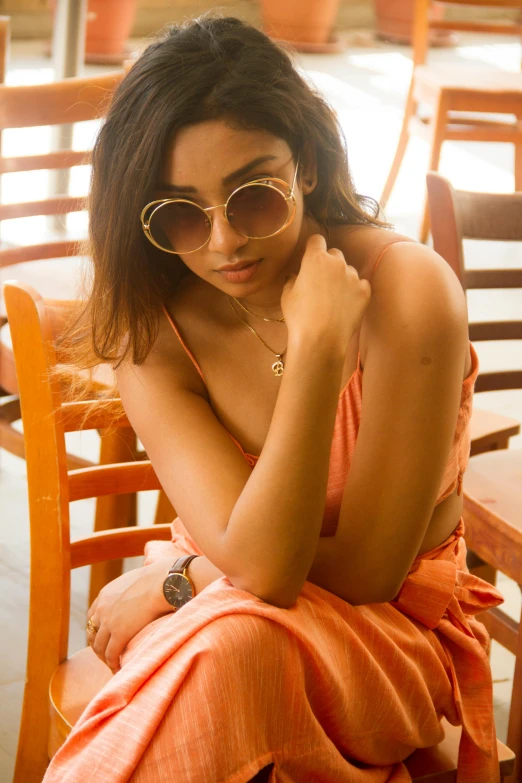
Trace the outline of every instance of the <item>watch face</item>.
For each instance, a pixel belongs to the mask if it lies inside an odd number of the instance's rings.
[[[179,608],[193,598],[193,592],[191,583],[186,577],[179,573],[169,574],[164,583],[163,588],[164,595],[167,601],[174,607]]]

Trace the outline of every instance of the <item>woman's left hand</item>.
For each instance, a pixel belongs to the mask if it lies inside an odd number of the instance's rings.
[[[138,568],[126,573],[109,583],[102,589],[90,608],[87,616],[99,630],[89,634],[89,644],[100,659],[115,673],[120,669],[120,656],[130,640],[147,625],[159,617],[173,611],[163,595],[163,583],[172,564],[172,558],[159,560],[149,565]]]

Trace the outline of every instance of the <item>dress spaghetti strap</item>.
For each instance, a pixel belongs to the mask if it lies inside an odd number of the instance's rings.
[[[167,309],[165,305],[163,305],[163,310],[168,320],[179,340],[185,351],[191,360],[200,376],[204,384],[206,385],[205,380],[200,367],[198,363],[192,353],[187,346],[182,338],[178,328],[177,327],[174,320]]]
[[[376,270],[385,254],[390,247],[395,244],[400,243],[412,242],[415,240],[410,240],[402,238],[398,239],[395,239],[384,246],[379,255],[373,267],[369,279],[370,283]]]
[[[380,262],[389,248],[393,245],[402,242],[408,242],[414,240],[402,239],[396,239],[386,244],[379,254],[370,274],[369,281],[370,283]],[[361,363],[360,352],[359,350],[357,360],[357,371],[360,373],[364,372]]]

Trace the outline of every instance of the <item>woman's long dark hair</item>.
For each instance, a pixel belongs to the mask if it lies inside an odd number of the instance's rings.
[[[356,194],[350,174],[343,135],[333,110],[296,70],[288,54],[258,30],[237,18],[208,16],[171,27],[146,49],[117,88],[94,148],[91,189],[89,250],[93,263],[93,278],[90,293],[77,325],[70,361],[85,367],[101,362],[118,363],[127,356],[138,364],[144,361],[157,335],[159,310],[184,275],[181,260],[155,249],[143,235],[139,217],[143,207],[153,197],[166,147],[180,128],[210,119],[224,118],[235,127],[265,130],[287,142],[295,159],[314,155],[317,165],[318,179],[316,189],[305,198],[306,209],[325,229],[335,224],[384,225],[377,219],[375,203]]]

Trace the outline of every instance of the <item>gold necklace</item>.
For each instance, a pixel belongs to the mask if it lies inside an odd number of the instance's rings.
[[[264,346],[276,356],[277,361],[272,364],[272,369],[275,376],[279,377],[283,375],[284,369],[282,358],[288,349],[286,347],[281,353],[277,353],[271,349],[255,330],[241,316],[235,309],[233,306],[229,296],[226,296],[231,308],[235,314],[244,325],[262,342]]]
[[[281,318],[275,319],[264,317],[251,311],[245,306],[236,298],[232,297],[237,304],[246,312],[256,317],[268,322],[272,322],[285,323],[285,319],[283,315]]]

